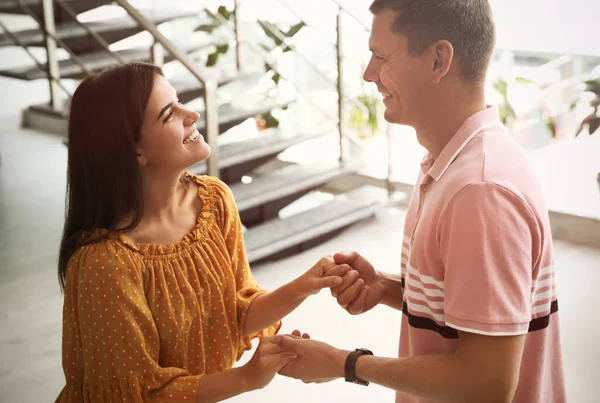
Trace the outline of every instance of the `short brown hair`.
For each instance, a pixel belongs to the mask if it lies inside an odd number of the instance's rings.
[[[388,10],[396,11],[397,16],[392,28],[393,32],[407,36],[410,54],[421,54],[432,44],[439,40],[446,40],[450,42],[458,59],[460,70],[464,79],[470,83],[477,84],[484,81],[489,63],[495,46],[496,36],[492,10],[487,0],[374,0],[370,7],[370,11],[375,14]]]

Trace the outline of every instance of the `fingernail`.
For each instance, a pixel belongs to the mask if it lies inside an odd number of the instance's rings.
[[[342,283],[342,279],[338,277],[338,278],[335,279],[334,282],[335,285],[340,285]]]
[[[358,280],[358,281],[360,285],[364,284],[364,281],[361,279]]]
[[[354,270],[353,269],[350,273],[351,276],[358,276],[358,272]]]

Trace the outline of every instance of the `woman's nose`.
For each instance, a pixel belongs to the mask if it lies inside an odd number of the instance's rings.
[[[194,123],[198,121],[200,117],[199,113],[186,107],[184,107],[185,113],[186,113],[185,122],[186,126],[192,125]]]

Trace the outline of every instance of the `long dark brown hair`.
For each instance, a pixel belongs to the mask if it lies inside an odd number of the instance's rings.
[[[68,130],[67,188],[65,206],[66,214],[58,261],[58,274],[60,286],[63,291],[68,262],[77,248],[83,245],[99,241],[102,237],[91,238],[83,236],[95,229],[105,229],[111,231],[130,231],[139,224],[143,212],[142,181],[135,146],[140,140],[143,119],[156,75],[164,75],[159,67],[144,63],[130,63],[115,67],[85,79],[76,89],[71,102]],[[123,228],[117,228],[125,216],[132,217],[131,222]]]

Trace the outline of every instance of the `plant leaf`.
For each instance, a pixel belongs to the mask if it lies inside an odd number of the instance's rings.
[[[586,91],[592,92],[596,94],[600,94],[600,77],[599,79],[589,80],[585,81],[586,87]]]
[[[273,76],[271,78],[273,82],[274,82],[277,86],[281,78],[280,74],[276,72],[274,72]]]
[[[287,37],[292,37],[298,33],[306,24],[302,21],[301,22],[292,26],[288,31],[285,35]]]
[[[569,110],[571,111],[575,109],[577,106],[579,102],[578,100],[575,100],[571,102]]]
[[[557,129],[553,119],[549,116],[548,115],[545,119],[545,124],[552,136],[552,138],[556,139]]]
[[[218,18],[216,17],[214,13],[213,13],[207,8],[205,8],[204,11],[209,18],[213,20],[216,24],[218,24],[220,23]]]
[[[218,25],[214,24],[211,25],[207,24],[203,24],[205,25],[201,25],[194,29],[194,32],[205,32],[210,34],[211,33],[216,29]]]
[[[225,45],[220,45],[216,47],[217,52],[223,54],[227,53],[229,46],[229,44],[223,44]]]
[[[600,117],[594,117],[596,118],[589,122],[589,135],[591,135],[595,133],[600,126]]]
[[[504,80],[500,79],[494,83],[494,87],[497,92],[506,100],[507,97],[508,87],[507,83]]]
[[[516,77],[515,82],[518,84],[536,84],[536,82],[526,78],[522,77]]]
[[[229,19],[235,14],[231,11],[228,11],[226,7],[222,5],[219,7],[217,12],[227,20],[231,20]]]
[[[277,119],[273,116],[271,111],[270,111],[261,115],[261,117],[265,122],[266,127],[269,128],[278,127],[279,125],[279,120]]]
[[[276,46],[280,46],[283,42],[283,41],[279,39],[279,37],[273,32],[277,32],[280,31],[277,26],[267,21],[259,20],[257,21],[267,36],[273,40]]]
[[[218,51],[214,51],[213,53],[209,54],[209,55],[206,62],[206,67],[211,67],[215,65],[216,65],[217,62],[220,54]]]

